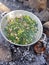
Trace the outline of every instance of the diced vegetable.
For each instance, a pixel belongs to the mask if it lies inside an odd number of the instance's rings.
[[[35,34],[36,34],[38,30],[38,26],[35,20],[32,20],[30,16],[24,15],[26,16],[16,17],[12,19],[8,20],[9,21],[5,29],[6,37],[11,41],[16,44],[20,44],[25,45],[23,44],[28,44],[32,43],[35,39]]]

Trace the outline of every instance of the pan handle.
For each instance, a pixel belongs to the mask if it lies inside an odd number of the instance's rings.
[[[1,18],[2,20],[3,16],[7,14],[7,12],[3,12],[2,14],[1,12]],[[0,31],[1,29],[1,21],[0,23]]]
[[[6,16],[7,12],[3,12],[1,15],[1,19],[5,14]]]
[[[39,40],[43,42],[46,41],[47,38],[45,33],[43,33],[41,39]]]
[[[45,47],[47,46],[47,38],[45,33],[43,33],[41,38],[40,41],[41,42],[43,42]]]

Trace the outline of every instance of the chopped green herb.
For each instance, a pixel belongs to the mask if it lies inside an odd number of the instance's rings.
[[[10,20],[9,21],[5,29],[6,37],[14,43],[16,44],[20,44],[24,45],[25,44],[29,44],[33,42],[35,38],[35,32],[36,34],[38,30],[38,26],[35,20],[32,20],[32,18],[26,15],[24,16],[19,17],[21,18],[16,17]]]

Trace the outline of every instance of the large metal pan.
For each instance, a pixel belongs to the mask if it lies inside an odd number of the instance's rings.
[[[0,24],[1,28],[1,33],[3,37],[4,37],[6,41],[10,42],[12,44],[20,46],[28,46],[36,43],[41,37],[43,32],[43,28],[41,22],[37,16],[30,12],[23,10],[14,10],[16,11],[12,11],[3,16],[1,20],[1,26]],[[38,26],[38,31],[35,35],[35,39],[36,38],[33,42],[29,44],[23,45],[16,44],[7,39],[5,35],[4,36],[4,31],[3,31],[6,26],[8,21],[7,22],[7,17],[12,18],[20,15],[28,15],[37,22]]]

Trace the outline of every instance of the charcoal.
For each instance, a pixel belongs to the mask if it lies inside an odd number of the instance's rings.
[[[13,52],[12,53],[13,57],[12,55],[13,59],[14,60],[20,60],[22,56],[22,54],[19,48],[18,49],[14,48],[13,50],[12,48]]]
[[[22,3],[23,2],[26,0],[17,0]]]
[[[8,65],[8,62],[0,61],[0,65]]]
[[[9,65],[16,65],[16,63],[14,62],[9,62]]]
[[[47,65],[47,63],[43,64],[46,65]]]
[[[29,5],[28,1],[24,1],[23,5],[25,6],[29,6]]]
[[[36,60],[34,55],[27,55],[24,57],[27,61],[31,62],[35,62],[35,60]]]
[[[47,6],[49,9],[49,0],[47,0]]]
[[[44,54],[46,55],[45,58],[48,65],[49,63],[49,53]]]

